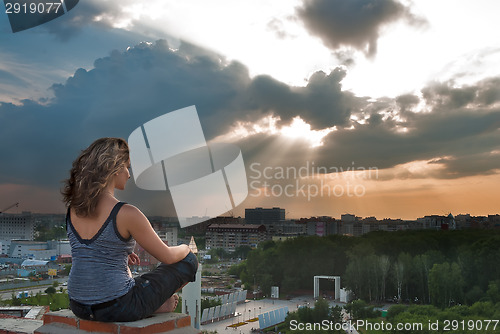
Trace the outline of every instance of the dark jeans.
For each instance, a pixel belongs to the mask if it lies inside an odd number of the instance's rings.
[[[154,271],[147,273],[135,278],[135,285],[128,293],[117,299],[113,304],[103,308],[93,310],[90,305],[83,305],[70,300],[70,308],[75,315],[83,319],[107,322],[135,321],[150,316],[169,298],[181,287],[186,283],[195,281],[196,272],[198,267],[198,263],[195,255],[190,252],[184,259],[179,262],[170,265],[160,264]]]

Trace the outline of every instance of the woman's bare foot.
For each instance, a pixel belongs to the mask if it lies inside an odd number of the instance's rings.
[[[178,295],[174,294],[163,304],[154,312],[157,313],[162,313],[173,312],[176,308],[178,303],[179,297]]]

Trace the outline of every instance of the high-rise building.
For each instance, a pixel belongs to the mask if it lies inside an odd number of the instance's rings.
[[[253,248],[257,247],[258,243],[266,240],[267,236],[265,225],[235,224],[212,224],[207,228],[206,237],[206,248],[211,249],[222,248],[231,253],[241,246],[248,246]]]
[[[168,228],[163,228],[162,230],[157,232],[160,238],[161,239],[167,243],[167,245],[172,246],[176,246],[178,243],[178,228],[176,227],[166,227]]]
[[[28,240],[32,241],[34,238],[34,231],[35,225],[34,221],[33,216],[30,212],[24,212],[20,214],[10,214],[4,213],[0,214],[0,241],[2,244],[2,254],[6,254],[9,250],[10,241],[14,239],[21,240]]]
[[[252,209],[245,209],[245,220],[247,224],[261,225],[262,224],[267,226],[268,225],[280,222],[285,220],[285,209],[277,207],[269,208],[264,208],[259,207]]]

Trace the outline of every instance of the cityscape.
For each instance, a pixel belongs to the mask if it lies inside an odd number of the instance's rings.
[[[300,277],[295,283],[280,283],[276,286],[269,286],[274,279],[268,282],[254,276],[249,280],[236,272],[253,250],[259,250],[262,257],[262,245],[277,245],[301,238],[326,238],[337,237],[355,239],[373,233],[390,233],[384,238],[400,233],[426,231],[452,236],[456,232],[470,233],[476,239],[475,231],[498,231],[500,227],[500,215],[474,216],[468,214],[428,215],[411,221],[399,219],[378,219],[374,217],[358,217],[352,214],[343,214],[339,219],[324,216],[295,219],[286,219],[286,209],[278,207],[264,208],[245,208],[245,217],[219,216],[181,230],[174,217],[149,217],[152,227],[167,245],[188,244],[197,253],[201,270],[198,274],[197,285],[188,285],[180,295],[186,299],[182,311],[191,316],[191,325],[206,332],[215,332],[232,327],[250,333],[266,327],[283,326],[289,312],[297,312],[302,307],[320,307],[321,298],[326,298],[332,306],[348,307],[355,297],[363,297],[363,290],[348,290],[342,280],[347,278],[352,288],[352,279],[348,269],[352,264],[363,260],[363,255],[356,257],[341,276],[330,276],[338,269],[328,268],[310,273],[308,286],[312,283],[314,274],[314,291],[296,289],[303,284]],[[71,264],[71,249],[65,234],[65,214],[13,213],[2,212],[0,216],[0,237],[2,248],[0,259],[0,289],[4,291],[1,301],[12,297],[19,300],[33,296],[33,292],[48,290],[39,286],[45,282],[62,282],[61,292],[64,291],[68,268]],[[146,252],[139,244],[134,251],[140,259],[140,265],[131,266],[132,274],[138,275],[155,267],[159,262]],[[40,315],[48,310],[38,307],[26,307],[22,309],[10,306],[1,308],[1,313],[21,312],[24,318],[30,311]],[[386,304],[390,298],[389,305],[401,299],[401,295],[393,298],[382,297]],[[317,240],[307,246],[307,251],[316,252]],[[401,254],[389,265],[397,268],[401,260]],[[201,300],[203,295],[205,306],[199,307],[196,300]],[[374,262],[382,261],[375,253]],[[387,312],[390,306],[386,305],[382,312]],[[320,278],[327,282],[320,283]],[[332,241],[343,239],[328,239]]]
[[[151,224],[160,237],[169,245],[176,245],[180,243],[188,243],[191,235],[201,236],[206,238],[206,250],[221,248],[228,252],[233,252],[239,247],[244,246],[255,248],[262,242],[269,240],[280,241],[299,236],[316,236],[339,235],[356,237],[374,231],[384,231],[388,232],[414,230],[456,230],[479,229],[500,229],[500,214],[484,216],[472,216],[468,214],[429,215],[412,220],[392,219],[378,219],[374,217],[358,217],[352,214],[344,214],[338,219],[326,216],[295,219],[286,219],[286,209],[277,207],[263,208],[245,208],[245,217],[222,216],[206,220],[201,223],[181,229],[175,217],[150,217]],[[68,241],[65,235],[65,214],[40,214],[28,212],[18,214],[0,213],[0,242],[2,251],[0,261],[7,262],[9,258],[18,262],[22,259],[53,260],[59,257],[66,257],[71,254]],[[42,227],[46,229],[60,230],[57,240],[35,241]],[[149,259],[145,258],[143,263],[149,264]],[[185,238],[177,238],[181,232]]]

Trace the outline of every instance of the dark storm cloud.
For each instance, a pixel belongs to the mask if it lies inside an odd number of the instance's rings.
[[[492,163],[484,164],[485,159],[478,160],[474,159],[470,160],[468,167],[456,161],[466,161],[474,155],[489,156],[490,152],[499,148],[500,136],[498,129],[500,125],[500,109],[488,111],[458,111],[452,116],[444,117],[437,112],[415,116],[414,120],[406,124],[410,129],[407,133],[395,131],[395,127],[387,126],[392,122],[379,120],[363,125],[357,125],[356,129],[350,130],[343,129],[330,135],[320,151],[320,160],[322,164],[338,164],[342,166],[349,166],[353,161],[358,165],[376,167],[380,169],[388,168],[416,160],[431,160],[437,157],[451,156],[452,159],[439,161],[448,168],[439,176],[445,178],[488,173],[500,165]]]
[[[273,114],[287,121],[298,115],[320,128],[346,123],[350,114],[349,99],[353,98],[351,94],[341,92],[340,82],[346,73],[336,70],[329,74],[319,72],[312,76],[307,87],[289,87],[269,77],[250,78],[246,67],[236,62],[227,63],[215,54],[188,44],[181,45],[178,51],[172,51],[164,40],[156,43],[143,43],[123,52],[114,51],[107,57],[97,59],[92,70],[78,69],[64,84],[53,84],[54,98],[43,105],[31,100],[24,100],[20,106],[6,103],[0,104],[0,154],[9,164],[0,164],[0,183],[49,184],[59,186],[58,182],[65,177],[71,162],[81,150],[98,137],[115,136],[126,138],[137,127],[154,118],[174,110],[196,104],[207,140],[223,134],[237,121],[256,121],[266,115]]]
[[[78,5],[66,14],[41,26],[42,29],[44,29],[58,37],[61,41],[66,41],[79,33],[84,26],[91,25],[103,27],[112,27],[117,20],[125,16],[125,15],[121,10],[126,4],[133,4],[137,1],[131,0],[120,0],[119,2],[111,1],[83,0],[85,1],[79,1]]]
[[[399,96],[396,98],[396,102],[402,111],[406,111],[416,106],[420,101],[419,97],[415,95],[411,94],[406,94]]]
[[[433,83],[422,90],[423,97],[428,103],[432,103],[434,106],[439,107],[451,108],[451,109],[464,107],[471,103],[476,99],[477,87],[473,87],[469,86],[457,88],[453,87],[450,83]]]
[[[355,63],[355,56],[353,51],[351,50],[337,50],[339,51],[335,51],[332,53],[334,57],[338,59],[339,64],[348,67],[353,66]]]
[[[432,163],[442,163],[445,168],[434,176],[442,178],[454,178],[473,175],[496,173],[500,166],[500,108],[492,102],[499,99],[500,82],[499,78],[490,78],[471,85],[456,87],[453,82],[433,83],[422,90],[423,99],[427,106],[427,112],[413,112],[420,99],[414,95],[401,95],[392,102],[388,99],[375,102],[375,106],[367,105],[364,109],[366,124],[356,124],[353,130],[342,129],[329,135],[320,151],[320,160],[324,163],[331,161],[347,167],[352,161],[365,166],[374,166],[382,169],[417,160],[429,161],[439,157],[448,157]]]
[[[340,0],[303,0],[303,6],[297,8],[297,14],[311,34],[320,37],[324,44],[331,49],[335,50],[341,47],[351,47],[361,51],[372,58],[377,52],[377,42],[381,29],[385,25],[401,20],[413,25],[422,25],[425,21],[411,13],[410,8],[395,0],[352,0],[348,1]]]
[[[448,108],[457,108],[464,107],[471,104],[489,106],[499,101],[500,101],[500,78],[489,78],[479,82],[475,85],[467,85],[456,88],[453,80],[442,83],[434,83],[422,90],[423,96],[427,101],[437,106]]]
[[[488,106],[500,101],[500,78],[490,78],[481,82],[481,90],[477,93],[476,98],[477,103],[483,104]]]
[[[251,99],[256,107],[261,110],[272,112],[278,116],[280,116],[282,121],[287,122],[291,121],[294,117],[299,116],[308,122],[315,129],[320,129],[337,125],[347,125],[356,99],[351,93],[342,91],[340,83],[346,74],[344,70],[337,68],[329,74],[320,71],[313,74],[305,87],[291,87],[276,80],[268,76],[260,76],[254,79],[250,88]]]

